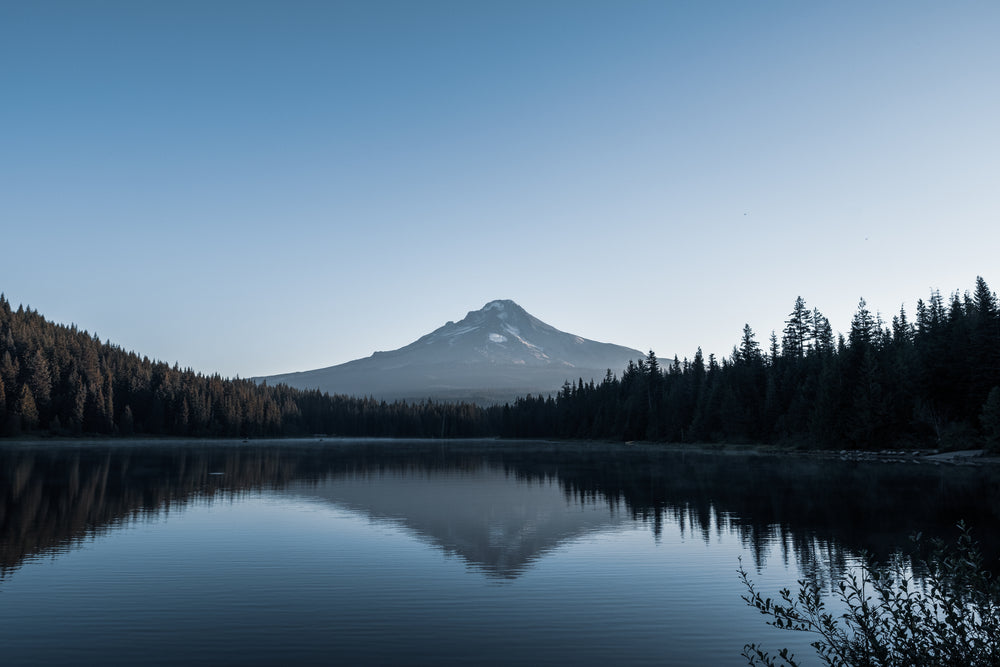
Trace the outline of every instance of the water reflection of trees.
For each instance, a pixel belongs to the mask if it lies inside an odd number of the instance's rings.
[[[690,453],[625,447],[612,457],[594,452],[561,470],[560,478],[566,489],[580,497],[604,496],[609,502],[624,503],[634,517],[649,522],[656,534],[668,520],[708,541],[713,529],[733,532],[751,552],[756,565],[762,568],[774,545],[786,560],[792,555],[803,569],[822,579],[839,580],[846,566],[863,550],[882,562],[910,546],[909,536],[919,531],[928,536],[954,537],[956,523],[962,518],[975,528],[990,562],[996,563],[1000,548],[995,529],[1000,518],[1000,490],[997,473],[990,469],[915,464],[892,464],[807,457]]]
[[[990,469],[881,464],[809,458],[679,452],[656,447],[601,446],[487,442],[284,442],[274,443],[234,443],[100,444],[84,446],[21,446],[0,448],[0,577],[31,557],[62,550],[121,525],[154,517],[173,508],[300,483],[349,476],[475,471],[487,464],[523,481],[558,481],[567,497],[576,502],[599,502],[649,525],[657,537],[667,522],[705,541],[724,531],[735,535],[747,546],[758,568],[763,567],[774,546],[785,561],[794,558],[803,570],[820,580],[837,580],[857,552],[865,550],[884,560],[906,544],[912,532],[946,535],[961,517],[976,529],[991,563],[1000,551],[990,540],[1000,517],[1000,490]]]

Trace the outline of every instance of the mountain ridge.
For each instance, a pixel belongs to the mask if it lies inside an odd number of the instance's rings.
[[[373,352],[370,356],[319,369],[252,378],[256,382],[283,383],[298,389],[317,389],[333,394],[362,395],[391,400],[422,400],[426,399],[471,400],[482,403],[511,400],[520,394],[553,394],[567,381],[601,379],[608,370],[618,371],[632,359],[642,358],[644,353],[623,346],[595,341],[559,330],[527,312],[511,299],[497,299],[489,302],[478,310],[469,311],[462,320],[449,322],[412,342],[394,350]]]

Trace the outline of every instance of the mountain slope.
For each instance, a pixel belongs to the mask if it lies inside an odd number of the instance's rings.
[[[270,384],[285,383],[292,387],[352,395],[371,395],[379,398],[421,400],[426,398],[473,400],[483,402],[510,400],[518,395],[555,393],[566,380],[600,380],[608,369],[618,373],[630,360],[645,356],[637,350],[590,340],[558,330],[531,315],[513,301],[497,300],[486,304],[482,309],[470,312],[460,322],[451,322],[397,350],[375,353],[369,357],[326,368],[254,379]]]

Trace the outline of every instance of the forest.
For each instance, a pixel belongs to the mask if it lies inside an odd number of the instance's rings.
[[[283,385],[259,385],[247,379],[226,379],[155,361],[124,350],[75,327],[49,323],[39,312],[21,307],[14,311],[4,296],[0,294],[0,432],[9,437],[28,434],[119,436],[158,435],[180,437],[274,437],[325,434],[379,437],[467,437],[493,434],[486,426],[483,409],[471,404],[439,403],[406,404],[296,390]]]
[[[979,276],[972,292],[954,292],[947,302],[936,289],[926,301],[918,300],[913,322],[903,308],[887,323],[861,300],[847,336],[834,336],[829,322],[818,309],[809,310],[803,297],[797,297],[779,338],[773,330],[764,348],[748,324],[728,359],[704,358],[699,348],[693,358],[662,363],[653,353],[624,369],[619,378],[610,373],[599,383],[566,383],[555,400],[529,396],[502,410],[501,430],[506,436],[527,437],[603,438],[681,442],[781,443],[837,449],[872,449],[925,446],[955,448],[977,445],[997,446],[1000,435],[1000,318],[997,296]]]
[[[488,406],[450,402],[390,403],[371,398],[324,394],[199,373],[138,356],[75,327],[52,323],[30,308],[13,309],[0,294],[0,433],[8,437],[29,434],[71,436],[279,437],[321,434],[362,437],[485,437],[632,440],[703,443],[771,443],[802,447],[847,449],[1000,447],[1000,302],[981,276],[971,292],[953,292],[947,300],[936,290],[918,302],[912,320],[902,308],[888,323],[861,299],[848,333],[835,336],[828,319],[798,296],[779,335],[773,330],[764,346],[748,324],[728,357],[720,359],[697,350],[691,359],[660,361],[653,352],[620,370],[609,369],[601,381],[568,380],[554,396],[525,396],[511,404]]]

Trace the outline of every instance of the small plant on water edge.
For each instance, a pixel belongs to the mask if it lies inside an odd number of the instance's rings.
[[[858,572],[845,576],[834,595],[847,610],[838,616],[827,611],[818,584],[800,579],[797,597],[787,588],[780,591],[778,600],[761,596],[740,562],[738,573],[747,591],[742,600],[769,618],[768,624],[781,629],[813,633],[817,640],[811,643],[824,665],[857,667],[878,666],[1000,666],[1000,587],[985,568],[979,548],[965,524],[959,523],[960,534],[955,545],[949,546],[935,539],[931,556],[925,561],[926,575],[920,583],[906,573],[902,561],[881,570],[866,557]],[[797,667],[800,663],[784,648],[773,656],[754,643],[745,645],[743,655],[750,665]]]

